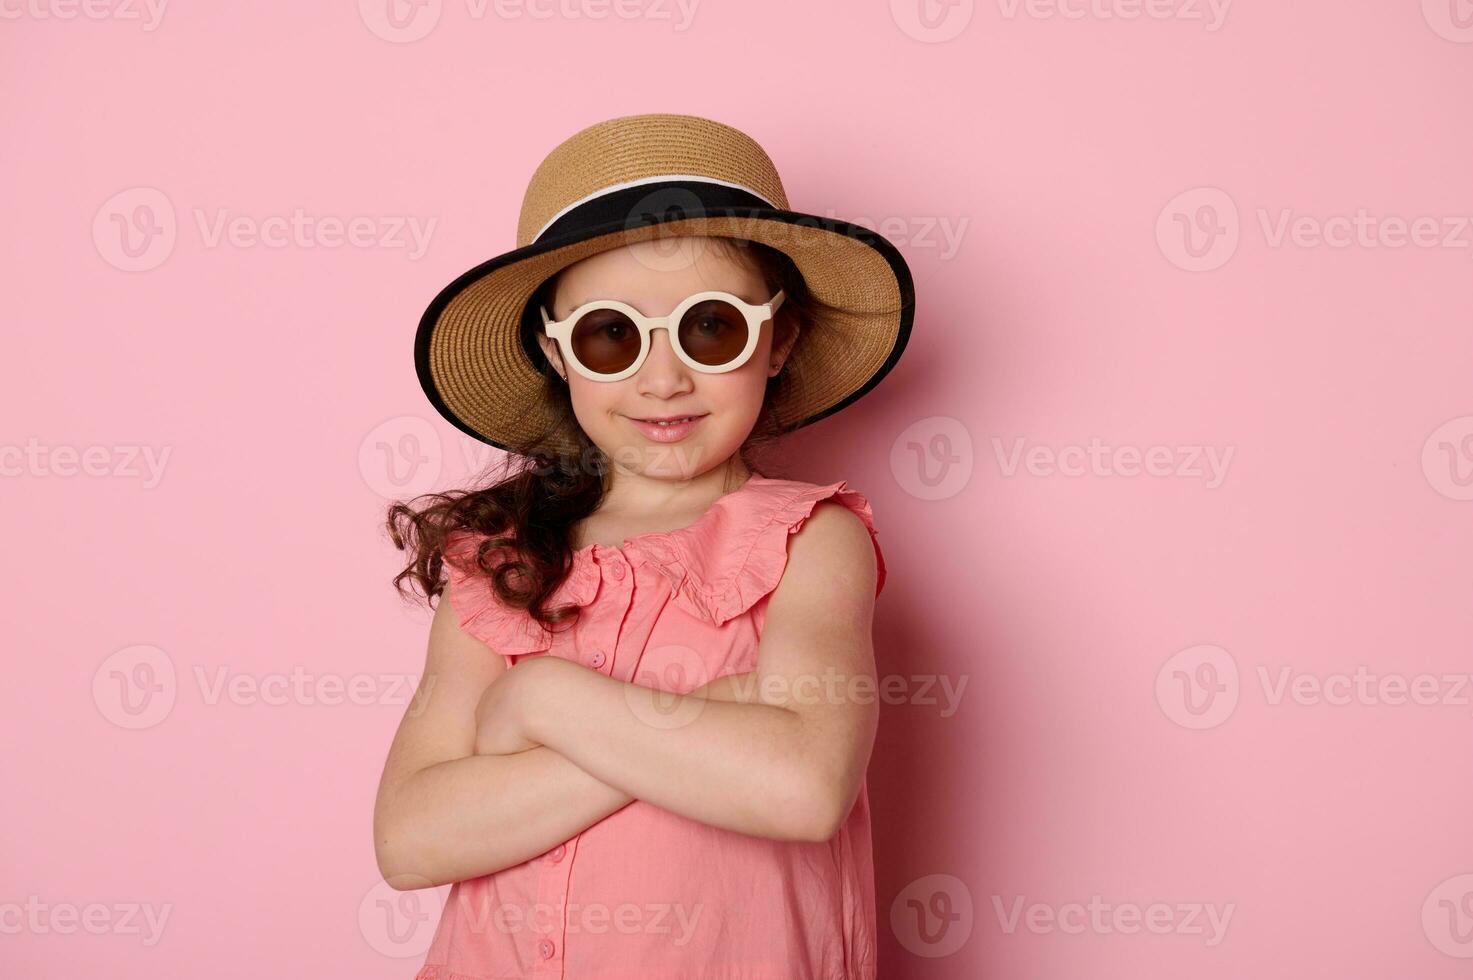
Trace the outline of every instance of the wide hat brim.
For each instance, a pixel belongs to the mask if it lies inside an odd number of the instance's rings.
[[[914,283],[902,254],[883,235],[846,221],[764,206],[734,206],[720,202],[730,194],[699,182],[673,181],[637,189],[647,201],[652,190],[679,195],[683,207],[644,212],[612,193],[591,216],[586,205],[566,227],[555,222],[531,244],[492,258],[459,276],[437,294],[422,315],[413,351],[418,379],[432,405],[457,428],[478,440],[511,452],[544,435],[555,415],[545,396],[546,379],[537,366],[546,362],[535,337],[543,325],[531,298],[549,277],[578,261],[607,250],[669,234],[738,238],[763,243],[789,254],[813,296],[841,312],[824,312],[819,323],[804,332],[788,360],[801,382],[777,408],[781,426],[797,429],[836,413],[872,390],[896,364],[909,338],[914,312]],[[544,448],[569,452],[575,446],[553,439]]]

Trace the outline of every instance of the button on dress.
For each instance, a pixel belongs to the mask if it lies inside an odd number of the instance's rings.
[[[418,980],[491,980],[529,977],[568,980],[874,980],[876,927],[870,817],[866,778],[851,811],[834,837],[822,843],[777,841],[713,827],[637,799],[547,852],[513,867],[453,884]],[[575,551],[572,571],[554,593],[554,606],[573,602],[582,608],[576,626],[549,633],[524,612],[502,605],[472,559],[484,534],[463,530],[452,533],[445,550],[473,564],[469,573],[448,562],[446,594],[463,629],[514,664],[529,656],[557,655],[626,682],[684,694],[718,677],[754,671],[767,603],[787,564],[787,542],[821,501],[832,500],[861,516],[875,545],[878,595],[886,575],[868,500],[844,482],[823,485],[755,476],[715,501],[695,524],[677,530],[636,535],[618,547],[594,544]]]

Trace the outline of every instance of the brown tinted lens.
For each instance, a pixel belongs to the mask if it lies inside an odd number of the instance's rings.
[[[638,328],[625,314],[617,310],[595,309],[585,314],[577,321],[571,335],[571,343],[575,356],[587,368],[595,373],[614,374],[626,369],[635,362],[640,351],[641,340]]]
[[[739,356],[748,344],[749,330],[746,318],[742,312],[729,303],[719,300],[706,300],[697,304],[685,313],[680,323],[679,332],[681,346],[690,357],[701,364],[714,367],[728,364]]]

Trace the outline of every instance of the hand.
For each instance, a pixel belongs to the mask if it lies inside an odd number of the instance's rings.
[[[526,658],[509,669],[483,691],[475,715],[476,733],[473,752],[478,755],[496,755],[515,754],[541,745],[526,735],[525,723],[535,675],[546,672],[548,668],[534,666],[542,661],[553,661],[559,659],[549,655]]]

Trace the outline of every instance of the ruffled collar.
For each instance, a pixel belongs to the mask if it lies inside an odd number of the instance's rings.
[[[692,542],[708,532],[711,526],[730,514],[733,503],[762,488],[789,482],[753,474],[739,487],[717,498],[697,520],[689,525],[669,531],[647,532],[624,539],[621,545],[590,544],[573,551],[571,568],[566,578],[552,593],[550,605],[573,604],[583,608],[595,600],[602,577],[601,565],[621,557],[630,564],[645,564],[661,572],[677,590],[688,574],[683,558]]]
[[[551,595],[549,605],[586,607],[594,603],[604,580],[603,565],[643,565],[653,569],[670,582],[672,603],[692,615],[719,626],[744,612],[777,586],[787,561],[787,537],[799,528],[819,501],[833,497],[860,515],[874,535],[873,515],[867,500],[843,481],[825,485],[752,476],[740,487],[720,497],[693,524],[669,531],[644,533],[625,539],[620,546],[593,544],[575,550],[568,574]],[[475,625],[474,633],[505,654],[535,652],[549,649],[552,636],[523,610],[506,609],[495,600],[488,585],[457,571],[463,626]],[[457,540],[457,548],[474,549],[470,536]],[[880,559],[880,582],[885,574]]]

